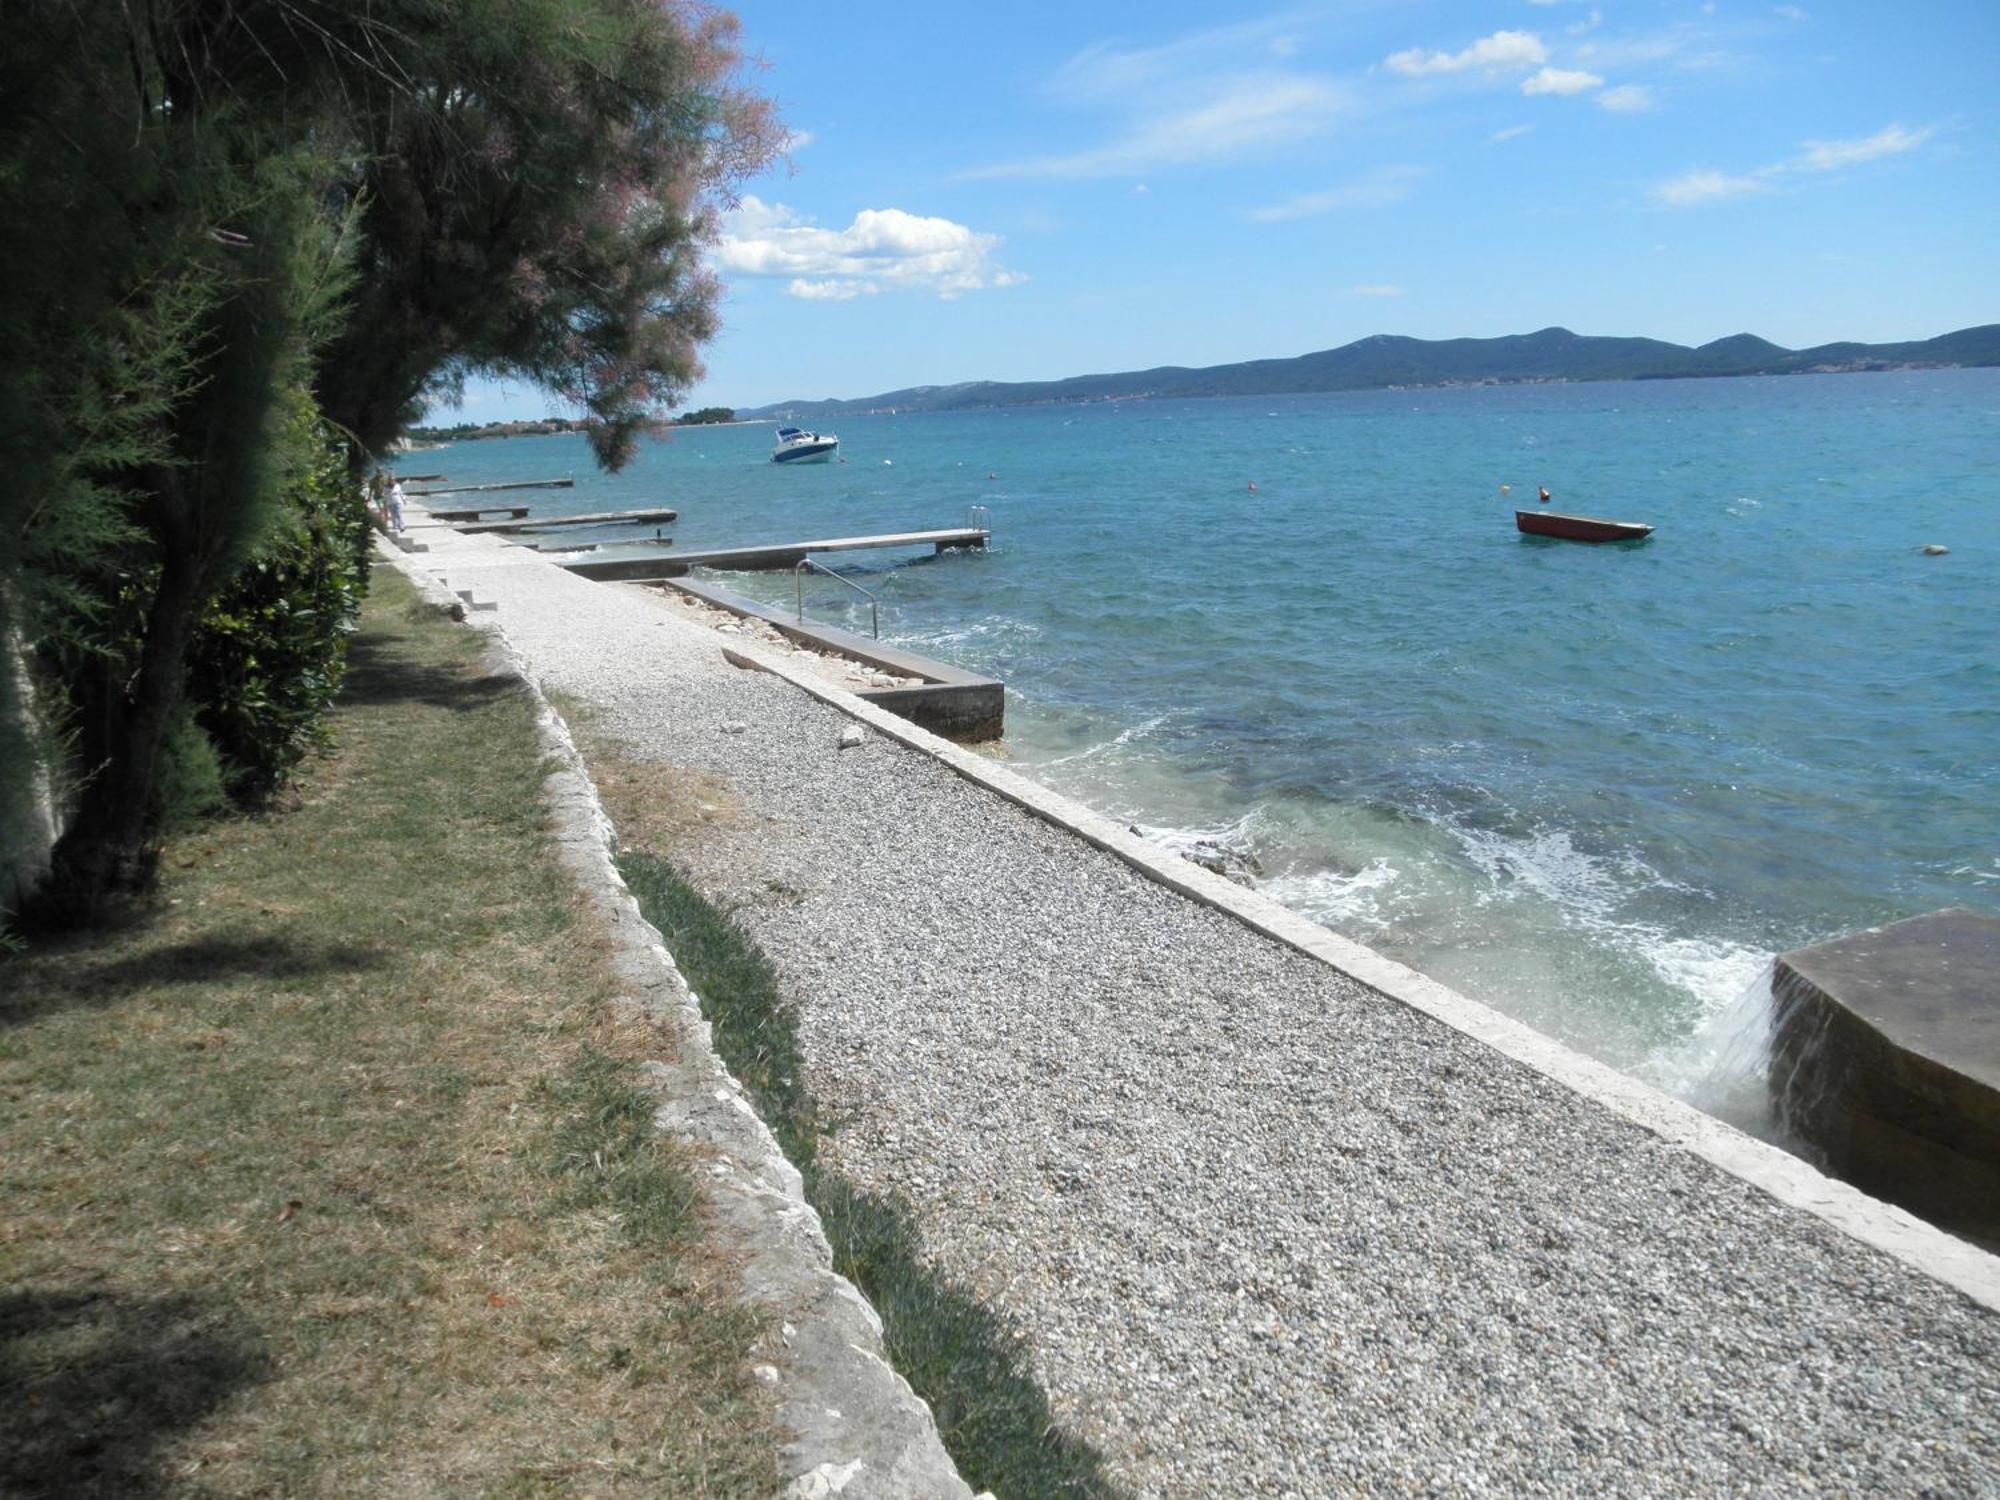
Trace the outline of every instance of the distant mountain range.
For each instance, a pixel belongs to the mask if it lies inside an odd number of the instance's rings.
[[[1792,351],[1745,332],[1693,348],[1652,339],[1581,336],[1560,327],[1500,338],[1432,341],[1389,335],[1375,335],[1335,349],[1300,356],[1196,368],[1174,366],[1040,382],[979,382],[910,388],[858,399],[794,400],[738,413],[739,418],[770,417],[816,420],[852,413],[956,410],[1047,403],[1214,396],[1291,394],[1402,386],[1680,378],[2000,365],[2000,324],[1968,328],[1924,341],[1873,345],[1848,341]]]

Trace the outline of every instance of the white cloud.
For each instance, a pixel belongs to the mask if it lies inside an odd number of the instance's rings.
[[[1601,76],[1580,70],[1544,67],[1521,83],[1521,92],[1528,96],[1549,95],[1566,97],[1588,92],[1603,86],[1604,80]]]
[[[1595,30],[1603,24],[1604,17],[1601,9],[1593,8],[1584,19],[1568,26],[1566,30],[1569,35],[1580,36]]]
[[[1526,69],[1546,63],[1548,56],[1547,49],[1538,36],[1530,32],[1502,30],[1478,40],[1457,53],[1427,52],[1418,47],[1392,54],[1384,62],[1390,70],[1407,77],[1457,73],[1477,69],[1494,71]]]
[[[1379,170],[1353,182],[1332,189],[1295,195],[1279,203],[1249,210],[1246,217],[1255,222],[1266,223],[1283,222],[1341,210],[1385,207],[1408,198],[1422,172],[1414,166],[1395,166]]]
[[[789,155],[812,145],[816,138],[814,132],[801,130],[792,130],[780,146],[781,153]]]
[[[1260,58],[1274,52],[1286,38],[1287,18],[1280,16],[1190,33],[1153,47],[1133,48],[1102,42],[1085,47],[1059,65],[1050,82],[1050,90],[1059,97],[1074,100],[1126,97],[1162,85],[1170,85],[1193,76],[1213,76],[1217,68]]]
[[[1226,160],[1311,137],[1324,131],[1346,105],[1346,95],[1325,80],[1301,74],[1261,73],[1206,81],[1178,91],[1194,96],[1164,108],[1141,106],[1140,115],[1110,142],[1083,151],[980,168],[963,175],[975,178],[1020,177],[1088,178]]]
[[[1804,141],[1801,153],[1790,160],[1767,165],[1742,175],[1704,169],[1691,171],[1651,190],[1654,201],[1662,206],[1685,207],[1772,191],[1772,181],[1797,172],[1826,172],[1914,150],[1934,135],[1936,126],[1912,130],[1894,122],[1872,136],[1846,141]]]
[[[810,281],[803,279],[794,279],[787,287],[788,295],[805,300],[839,301],[852,299],[864,290],[864,285],[858,282],[836,280]],[[870,291],[877,290],[872,286],[865,289]]]
[[[1350,295],[1373,298],[1393,298],[1405,295],[1404,289],[1400,285],[1390,284],[1369,284],[1350,287]]]
[[[918,216],[896,209],[863,209],[845,230],[824,229],[789,208],[748,196],[726,219],[714,256],[722,270],[743,275],[789,279],[788,294],[807,300],[846,300],[865,291],[900,290],[930,293],[948,299],[969,291],[1014,285],[1026,278],[1001,268],[994,259],[1000,238],[942,218]]]
[[[1597,95],[1594,102],[1608,111],[1619,113],[1632,113],[1645,112],[1654,108],[1656,102],[1654,92],[1648,86],[1628,84],[1607,88]]]
[[[1488,137],[1488,143],[1496,144],[1520,137],[1533,131],[1535,127],[1531,124],[1521,124],[1497,130]]]
[[[1773,13],[1781,18],[1795,22],[1805,22],[1808,18],[1808,13],[1797,5],[1785,4],[1773,7]]]
[[[1770,190],[1763,175],[1734,175],[1711,169],[1695,169],[1654,188],[1651,195],[1657,204],[1668,207],[1688,207],[1759,194]]]
[[[1796,165],[1805,169],[1819,171],[1832,170],[1910,151],[1921,145],[1935,133],[1935,126],[1911,131],[1893,122],[1875,135],[1857,140],[1835,141],[1807,141],[1803,143],[1804,150]]]

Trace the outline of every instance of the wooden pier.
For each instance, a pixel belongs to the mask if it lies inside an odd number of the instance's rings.
[[[540,488],[572,488],[576,482],[572,476],[556,479],[490,483],[486,484],[453,486],[446,488],[407,492],[411,498],[457,494]]]
[[[748,571],[788,570],[813,553],[892,547],[930,546],[938,553],[954,549],[984,549],[992,533],[986,528],[957,528],[679,552],[670,557],[577,562],[563,565],[574,574],[601,581],[647,581],[681,577],[695,567]]]
[[[648,508],[634,510],[547,517],[539,520],[480,521],[458,524],[454,528],[462,534],[493,533],[519,534],[595,525],[633,525],[670,523],[678,519],[678,511],[668,508]]]

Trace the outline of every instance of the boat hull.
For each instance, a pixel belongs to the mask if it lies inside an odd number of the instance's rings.
[[[1518,530],[1523,533],[1567,540],[1598,543],[1641,540],[1653,533],[1653,526],[1642,523],[1617,521],[1545,511],[1518,510],[1516,514]]]
[[[839,443],[838,435],[813,432],[797,427],[785,426],[776,430],[771,462],[781,464],[801,464],[830,462],[836,455]]]

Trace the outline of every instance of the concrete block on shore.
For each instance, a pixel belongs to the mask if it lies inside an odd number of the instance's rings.
[[[1946,1228],[1990,1244],[2000,1243],[2000,919],[1951,908],[1784,954],[1774,972],[1772,1093],[1781,1118],[1826,1156],[1831,1171]]]

